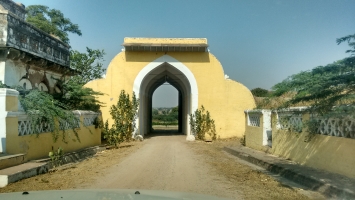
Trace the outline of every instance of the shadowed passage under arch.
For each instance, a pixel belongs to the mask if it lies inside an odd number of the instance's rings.
[[[139,116],[140,130],[140,134],[156,133],[152,127],[152,110],[153,100],[152,98],[155,90],[163,84],[167,83],[174,87],[178,92],[178,127],[177,132],[183,134],[189,134],[189,128],[188,121],[191,108],[191,87],[190,83],[185,74],[171,64],[164,62],[163,63],[151,70],[144,78],[141,84],[139,95],[140,101]]]

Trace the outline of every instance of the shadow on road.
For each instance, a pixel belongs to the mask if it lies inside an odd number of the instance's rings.
[[[184,134],[176,130],[164,130],[160,129],[162,130],[154,130],[151,132],[145,135],[145,139],[152,138],[150,137],[163,136],[171,136],[180,135],[184,135]]]

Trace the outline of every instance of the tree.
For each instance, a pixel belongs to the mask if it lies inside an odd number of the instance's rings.
[[[54,9],[50,9],[46,6],[40,5],[31,5],[26,8],[26,22],[31,24],[45,32],[49,34],[52,34],[59,37],[65,43],[69,44],[68,33],[73,33],[81,36],[82,34],[77,24],[73,24],[70,19],[64,17],[64,14],[59,10]]]
[[[259,88],[255,88],[251,90],[251,94],[252,92],[253,96],[258,97],[267,97],[269,93],[269,91],[265,89]]]
[[[355,34],[351,35],[350,35],[342,37],[337,39],[336,41],[338,45],[344,42],[347,42],[348,44],[352,49],[347,50],[346,53],[351,53],[352,56],[354,56],[355,50]]]
[[[67,106],[67,109],[78,109],[98,111],[102,104],[96,99],[95,95],[102,95],[102,93],[93,90],[89,88],[84,88],[83,85],[92,80],[100,78],[105,71],[102,67],[103,56],[105,55],[104,50],[94,50],[87,47],[86,49],[86,53],[81,53],[75,50],[70,50],[70,67],[78,71],[80,73],[67,80],[57,80],[58,84],[61,88],[61,94],[54,94],[54,98],[63,104]],[[81,36],[82,34],[77,24],[73,24],[70,19],[64,17],[63,13],[60,11],[55,9],[51,9],[46,6],[40,5],[31,5],[26,8],[26,21],[45,32],[51,34],[58,36],[64,43],[69,43],[68,33],[73,33]]]
[[[87,53],[81,53],[75,50],[71,50],[70,55],[70,64],[71,68],[77,70],[81,74],[73,75],[66,83],[62,80],[58,80],[62,88],[61,94],[54,94],[55,98],[65,104],[71,109],[98,111],[102,105],[102,102],[98,101],[95,96],[99,95],[103,95],[103,93],[94,91],[90,88],[83,87],[86,83],[92,80],[101,78],[102,74],[106,71],[101,67],[103,66],[101,62],[105,54],[104,50],[94,50],[87,47]]]
[[[350,35],[348,36],[337,39],[338,44],[347,41],[349,45],[352,49],[345,51],[348,53],[352,53],[351,56],[327,65],[325,66],[319,66],[311,70],[298,73],[289,77],[285,80],[273,86],[274,94],[276,96],[280,96],[287,93],[292,94],[292,98],[281,107],[288,107],[301,102],[307,102],[312,106],[308,109],[320,115],[347,115],[352,114],[355,109],[355,58],[353,53],[355,52],[355,35]]]
[[[53,94],[54,98],[60,102],[65,105],[68,110],[89,110],[97,112],[99,111],[101,106],[102,106],[102,102],[98,101],[96,97],[98,95],[103,95],[103,93],[95,91],[90,88],[87,88],[82,86],[78,84],[70,83],[64,83],[60,80],[58,81],[63,83],[59,84],[62,88],[61,93],[57,93]]]
[[[71,77],[70,82],[74,84],[83,85],[92,80],[101,78],[102,74],[106,71],[103,68],[103,64],[100,62],[104,61],[103,57],[105,54],[104,50],[94,50],[87,47],[86,48],[87,53],[80,53],[79,51],[73,50],[70,53],[70,67],[80,72],[80,75],[78,75]]]

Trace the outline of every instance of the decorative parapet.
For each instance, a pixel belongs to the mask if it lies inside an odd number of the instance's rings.
[[[260,119],[262,116],[262,111],[260,110],[245,110],[247,111],[243,111],[247,114],[247,125],[249,126],[260,127]]]
[[[317,127],[315,134],[319,134],[324,135],[340,137],[351,138],[355,139],[355,119],[350,117],[340,118],[322,118],[315,115],[310,115],[315,122]],[[303,129],[303,118],[304,112],[310,107],[295,107],[281,110],[273,111],[276,115],[277,119],[277,129],[290,130],[296,131],[301,133]]]
[[[70,64],[69,55],[69,46],[60,40],[55,38],[24,21],[24,15],[20,10],[25,8],[9,0],[0,0],[0,5],[2,5],[4,9],[0,9],[0,48],[6,51],[1,53],[6,56],[7,58],[17,60],[21,59],[21,60],[37,66],[45,67],[60,68],[65,68],[70,70],[69,66]],[[12,48],[20,51],[11,51]],[[62,70],[64,69],[57,69]]]
[[[317,131],[317,134],[332,136],[350,138],[355,139],[355,119],[348,117],[350,118],[337,119],[333,118],[323,119],[319,119],[317,120],[319,124]]]
[[[306,111],[309,107],[292,107],[288,108],[279,110],[272,111],[275,113],[276,113],[277,120],[277,124],[276,125],[277,129],[288,130],[292,129],[293,130],[297,132],[302,132],[303,127],[302,116],[302,112]]]
[[[83,117],[83,122],[84,126],[89,126],[94,125],[95,120],[99,115],[100,114],[92,111],[74,110],[76,111],[72,111],[76,114],[78,114],[78,115]]]
[[[26,10],[24,5],[20,3],[16,3],[12,0],[0,0],[0,10],[5,10],[10,12],[14,14],[20,18],[20,19],[25,20]]]
[[[44,123],[39,126],[37,126],[33,127],[32,123],[25,112],[8,112],[6,117],[17,117],[18,121],[18,135],[21,136],[28,135],[36,133],[44,133],[51,132],[53,131],[53,127],[52,127],[46,123]],[[80,128],[80,123],[81,123],[85,126],[90,126],[94,125],[94,122],[96,118],[100,114],[90,111],[81,111],[75,110],[77,111],[73,111],[74,115],[77,117],[78,121],[77,128]],[[70,127],[69,123],[60,120],[59,125],[60,130],[68,130]],[[80,119],[81,115],[83,118],[82,122]]]
[[[247,114],[248,118],[248,124],[249,126],[253,126],[260,127],[260,118],[263,117],[264,114],[269,115],[270,115],[271,111],[270,110],[260,109],[256,109],[254,110],[245,110],[244,112]]]

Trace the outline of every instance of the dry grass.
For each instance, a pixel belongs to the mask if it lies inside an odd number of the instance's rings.
[[[245,165],[241,164],[235,159],[231,158],[232,157],[221,149],[225,146],[239,145],[239,138],[233,138],[235,139],[222,140],[211,143],[200,142],[192,143],[189,145],[194,152],[195,150],[197,154],[205,154],[206,163],[212,166],[217,174],[224,176],[232,183],[232,187],[236,190],[241,191],[243,198],[248,199],[309,199],[309,198],[299,193],[297,190],[282,184],[275,180],[271,177],[259,171],[256,171]]]
[[[217,175],[226,177],[231,182],[230,189],[240,191],[241,195],[246,199],[309,199],[301,194],[294,189],[279,183],[269,176],[257,171],[253,170],[249,167],[238,163],[239,162],[221,149],[225,146],[239,145],[239,139],[230,139],[228,140],[223,140],[211,143],[207,143],[199,141],[188,143],[188,147],[193,151],[202,156],[202,159],[205,160],[206,164],[211,166],[213,170]],[[145,143],[135,142],[121,144],[119,149],[106,150],[80,163],[58,168],[53,172],[33,177],[14,183],[10,184],[4,188],[0,188],[0,193],[13,192],[33,191],[38,190],[54,190],[75,189],[79,186],[85,187],[85,185],[89,185],[99,176],[103,176],[105,172],[113,166],[121,162],[127,155],[131,154],[140,148]]]
[[[0,189],[0,193],[17,192],[29,191],[50,190],[54,190],[75,189],[79,185],[84,185],[89,184],[94,181],[96,176],[102,176],[105,170],[114,165],[120,162],[126,155],[130,154],[140,148],[143,143],[139,142],[131,142],[129,143],[124,143],[120,144],[118,149],[113,149],[107,150],[100,152],[93,157],[85,160],[79,163],[72,164],[59,167],[49,173],[40,175],[19,181],[19,182],[12,183],[5,187]]]

